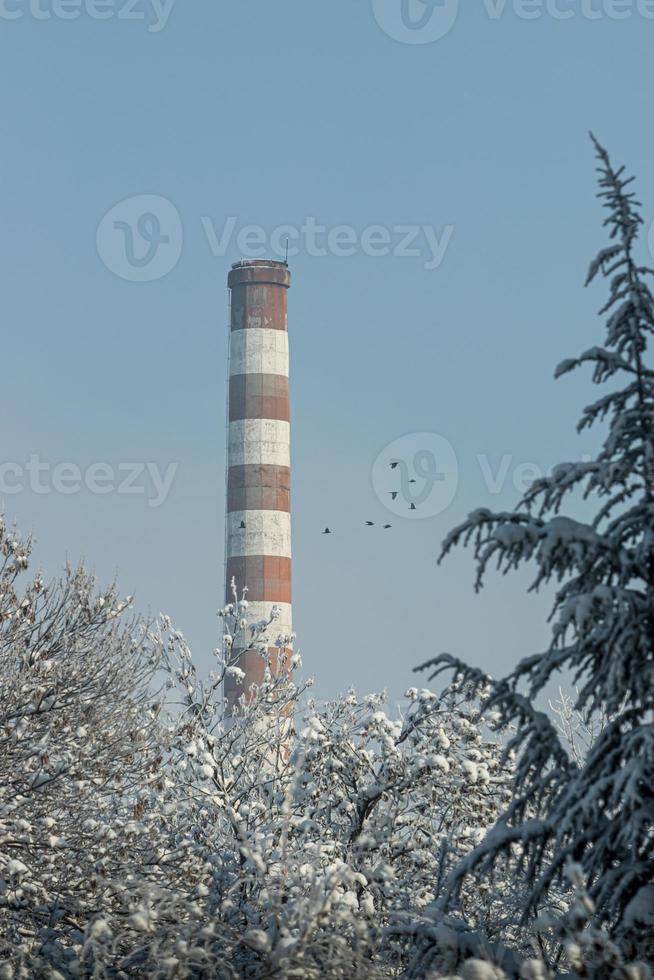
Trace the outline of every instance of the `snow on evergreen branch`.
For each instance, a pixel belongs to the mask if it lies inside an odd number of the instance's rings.
[[[490,875],[502,859],[525,869],[531,890],[526,912],[534,914],[555,888],[562,885],[569,857],[577,861],[599,918],[624,936],[631,933],[626,909],[654,880],[654,522],[654,375],[648,345],[654,329],[654,301],[645,280],[652,270],[635,262],[632,254],[642,222],[637,201],[623,170],[614,170],[605,149],[593,138],[599,165],[599,196],[608,212],[605,223],[613,243],[600,251],[590,267],[587,284],[601,274],[609,283],[605,342],[559,364],[557,378],[585,363],[594,364],[593,384],[622,383],[583,410],[579,432],[604,421],[607,430],[600,450],[590,462],[561,464],[527,491],[515,512],[477,511],[448,535],[442,547],[441,560],[457,545],[472,546],[477,566],[475,589],[481,589],[491,562],[504,574],[527,562],[536,569],[531,589],[555,582],[551,645],[542,653],[526,657],[505,681],[492,682],[448,655],[431,660],[420,669],[453,670],[457,678],[475,688],[491,685],[483,710],[498,712],[501,722],[514,728],[509,745],[516,755],[513,799],[494,830],[450,877],[450,898],[468,874]],[[550,719],[534,707],[534,697],[563,672],[571,672],[578,689],[575,707],[586,719],[597,713],[609,719],[583,762],[568,759]],[[578,490],[596,511],[587,523],[561,513],[571,494]]]

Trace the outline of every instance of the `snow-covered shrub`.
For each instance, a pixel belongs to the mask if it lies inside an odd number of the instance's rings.
[[[148,864],[150,846],[147,837],[130,831],[152,786],[161,780],[161,748],[156,733],[157,706],[150,692],[154,663],[145,632],[122,622],[130,600],[121,600],[114,589],[97,593],[93,580],[81,570],[66,569],[63,579],[47,587],[38,576],[21,592],[20,576],[28,567],[30,546],[0,520],[0,967],[6,976],[37,976],[30,959],[38,949],[45,961],[75,958],[87,928],[101,929],[91,923],[106,905],[113,875],[123,876],[128,865],[135,869]]]
[[[202,677],[183,638],[165,617],[154,626],[128,618],[130,600],[120,600],[114,589],[100,593],[84,571],[67,569],[62,581],[47,586],[38,578],[20,592],[19,579],[28,567],[29,547],[2,524],[0,528],[0,953],[0,977],[287,977],[388,977],[400,973],[413,954],[408,922],[432,912],[446,873],[473,848],[506,803],[509,779],[497,746],[480,727],[478,706],[454,690],[439,698],[426,689],[408,691],[403,716],[389,712],[383,695],[347,696],[326,704],[315,704],[293,680],[301,659],[295,654],[290,676],[267,676],[261,689],[245,693],[238,710],[225,718],[221,684],[244,640],[265,652],[275,623],[248,624],[246,602],[239,599],[222,611],[225,636],[212,674]],[[464,888],[463,902],[469,921],[486,927],[504,901],[500,893]]]
[[[407,691],[409,706],[403,718],[388,714],[383,694],[358,698],[354,693],[322,705],[303,699],[291,680],[270,680],[253,698],[243,700],[240,717],[223,720],[219,689],[200,682],[182,636],[172,633],[167,655],[170,672],[180,685],[184,712],[171,725],[173,795],[190,811],[199,870],[197,883],[210,907],[216,933],[216,951],[229,949],[229,961],[237,966],[239,976],[363,977],[395,975],[412,955],[404,930],[395,927],[434,905],[446,874],[481,838],[507,801],[509,773],[500,763],[500,747],[483,736],[477,707],[453,692],[439,698],[426,689]],[[484,890],[463,891],[469,920],[485,925],[498,898]]]

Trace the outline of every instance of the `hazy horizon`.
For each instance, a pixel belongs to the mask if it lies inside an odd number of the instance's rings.
[[[306,675],[315,675],[317,696],[386,687],[394,698],[414,682],[412,667],[445,649],[498,674],[547,643],[547,597],[524,597],[525,578],[496,579],[476,598],[472,559],[461,553],[437,567],[440,543],[449,529],[475,507],[511,508],[527,475],[592,450],[598,436],[575,435],[576,418],[593,393],[589,372],[554,382],[555,364],[602,340],[604,286],[582,289],[588,262],[606,243],[589,128],[632,173],[648,219],[638,255],[649,264],[648,225],[653,216],[652,137],[640,122],[649,106],[647,71],[654,24],[646,3],[583,2],[445,4],[455,21],[439,40],[417,44],[416,25],[429,6],[412,0],[415,24],[401,26],[395,0],[229,4],[140,4],[145,19],[127,19],[123,0],[108,4],[112,17],[96,19],[96,4],[6,3],[0,9],[5,132],[1,154],[4,372],[0,460],[27,489],[0,494],[0,510],[36,539],[35,560],[50,576],[83,557],[103,582],[115,577],[140,611],[167,612],[207,668],[218,638],[224,555],[227,274],[232,263],[253,251],[280,259],[289,238],[293,502],[294,620]],[[383,506],[390,491],[374,464],[397,441],[416,452],[432,432],[454,452],[433,515],[419,520]],[[162,226],[142,225],[141,251],[165,235],[161,266],[125,264],[114,222],[129,224],[145,213],[162,214]],[[73,493],[76,469],[51,473],[61,463],[79,469],[84,487]],[[131,471],[133,492],[116,492]]]

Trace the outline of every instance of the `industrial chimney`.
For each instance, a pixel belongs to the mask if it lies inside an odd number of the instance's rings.
[[[234,578],[239,594],[247,586],[248,622],[268,620],[274,605],[279,609],[279,617],[267,632],[273,645],[278,637],[292,633],[291,598],[291,559],[289,361],[287,307],[287,291],[290,286],[290,273],[286,262],[257,259],[234,263],[227,279],[231,297],[228,414],[228,457],[226,535],[226,602],[233,602],[231,583]],[[257,650],[234,648],[239,660],[233,661],[246,675],[241,685],[229,676],[225,682],[225,697],[228,713],[236,700],[254,684],[261,684],[266,663]],[[280,649],[272,645],[269,651],[272,671],[279,670]]]

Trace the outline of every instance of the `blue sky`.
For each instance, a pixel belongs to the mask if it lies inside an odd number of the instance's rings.
[[[430,44],[397,41],[400,0],[237,0],[176,0],[164,26],[150,2],[67,0],[5,0],[0,5],[0,59],[3,136],[0,147],[0,260],[3,268],[0,458],[21,468],[34,455],[49,465],[144,464],[176,468],[172,488],[160,507],[145,493],[11,493],[2,499],[6,515],[36,535],[36,559],[53,575],[64,561],[84,558],[103,580],[116,577],[141,610],[168,612],[206,665],[216,641],[223,572],[227,270],[241,256],[236,238],[247,225],[257,226],[267,245],[280,226],[315,223],[333,231],[327,255],[308,254],[306,239],[291,262],[294,283],[290,298],[293,432],[295,621],[305,665],[322,697],[354,685],[399,694],[412,682],[411,666],[446,649],[498,673],[546,642],[545,598],[523,596],[525,579],[495,581],[480,598],[472,593],[473,565],[463,553],[437,568],[438,545],[449,528],[476,506],[509,507],[516,501],[516,466],[577,458],[592,444],[573,432],[578,411],[591,397],[588,377],[552,381],[555,363],[597,341],[602,290],[582,290],[588,260],[604,242],[588,129],[636,173],[647,225],[654,216],[651,117],[652,4],[626,0],[560,0],[526,5],[466,0],[451,30]],[[391,441],[427,430],[448,440],[458,459],[459,481],[448,509],[422,521],[388,514],[370,477],[378,455]],[[168,200],[181,221],[171,244],[177,260],[170,272],[152,281],[128,281],[101,260],[97,227],[115,204],[147,195]],[[436,269],[423,233],[413,232],[418,255],[393,254],[405,227],[426,228],[447,246]],[[220,235],[231,217],[235,233],[221,256],[213,254],[206,228]],[[422,0],[410,0],[409,15],[436,23]],[[367,255],[378,226],[391,254]],[[395,524],[387,535],[362,525],[366,518]],[[504,459],[500,492],[488,490]]]

